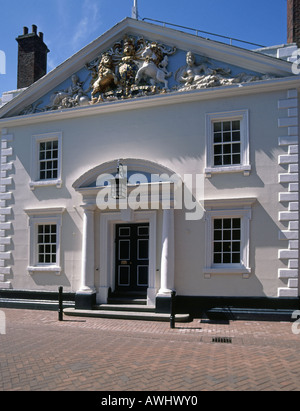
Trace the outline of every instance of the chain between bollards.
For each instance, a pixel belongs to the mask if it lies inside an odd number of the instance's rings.
[[[59,321],[63,321],[63,288],[61,285],[59,288],[59,293],[58,298],[59,302],[58,317]]]
[[[173,290],[171,293],[171,297],[170,314],[170,328],[174,329],[175,327],[175,311],[176,313],[175,307],[175,303],[176,291]]]

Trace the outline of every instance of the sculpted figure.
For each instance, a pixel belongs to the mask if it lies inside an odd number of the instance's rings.
[[[142,66],[138,71],[135,80],[138,85],[142,80],[147,81],[148,79],[153,87],[160,84],[160,83],[164,84],[164,90],[168,90],[168,82],[167,78],[173,74],[167,71],[168,60],[168,56],[163,54],[163,52],[159,46],[155,43],[152,43],[146,47],[141,56],[145,60]]]
[[[135,53],[135,47],[134,40],[128,37],[124,39],[123,51],[123,55],[119,64],[118,68],[119,70],[120,82],[123,92],[124,97],[129,97],[131,90],[131,88],[134,84],[135,78],[138,68],[138,67],[135,61],[136,58]]]
[[[200,66],[196,66],[195,62],[195,58],[194,54],[190,51],[186,53],[186,66],[185,66],[181,68],[176,72],[175,77],[176,81],[183,83],[186,85],[189,85],[198,80],[201,78],[200,73],[202,69]]]
[[[63,91],[56,91],[50,98],[51,104],[50,109],[54,109],[69,108],[73,107],[77,105],[83,105],[88,104],[88,99],[82,87],[83,83],[79,79],[77,75],[72,75],[71,80],[72,82],[69,88]]]
[[[248,74],[243,72],[233,76],[229,68],[215,67],[211,61],[204,61],[200,64],[196,64],[195,57],[193,53],[190,50],[186,55],[186,65],[178,69],[175,75],[175,80],[179,83],[183,84],[178,89],[178,91],[187,91],[195,89],[223,86],[248,82],[260,80],[264,79],[265,76],[257,76],[252,74]],[[270,76],[266,77],[270,79]]]
[[[98,68],[97,78],[95,82],[93,83],[91,95],[92,97],[92,103],[103,101],[103,93],[104,93],[114,88],[118,83],[117,77],[114,72],[114,67],[113,63],[112,58],[108,53],[104,53],[101,58]],[[99,93],[98,99],[94,96]]]
[[[210,67],[211,65],[208,61],[208,65],[204,60],[201,64],[196,64],[196,60],[194,55],[190,50],[186,56],[186,65],[182,67],[176,72],[175,77],[176,81],[184,85],[178,90],[185,91],[203,88],[214,87],[222,85],[228,84],[232,81],[228,77],[232,71],[230,69],[226,69],[215,67]]]

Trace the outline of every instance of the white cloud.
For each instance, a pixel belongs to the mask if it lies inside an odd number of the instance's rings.
[[[100,11],[102,0],[53,0],[53,5],[55,12],[55,21],[51,22],[47,44],[51,52],[48,55],[48,70],[52,70],[83,47],[93,40],[101,34],[101,24],[103,23]],[[50,35],[52,30],[52,36]]]
[[[99,27],[101,23],[100,14],[99,0],[84,0],[81,6],[81,18],[79,22],[75,25],[74,30],[74,34],[72,38],[72,47],[75,52],[80,48],[86,44],[86,42],[92,34],[96,32]]]

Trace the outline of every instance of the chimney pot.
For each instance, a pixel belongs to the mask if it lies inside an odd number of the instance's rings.
[[[290,43],[296,43],[298,48],[300,48],[300,0],[287,0],[287,31],[288,29],[287,36],[287,42]]]
[[[37,26],[32,24],[32,33],[35,35],[28,35],[28,28],[24,26],[22,36],[17,37],[18,47],[18,68],[17,87],[18,89],[28,87],[46,74],[47,70],[47,54],[49,51],[43,40],[43,33],[37,34]]]

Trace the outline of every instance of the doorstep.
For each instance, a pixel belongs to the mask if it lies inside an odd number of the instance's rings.
[[[153,312],[148,310],[147,311],[143,310],[135,311],[136,307],[131,307],[127,306],[125,311],[125,307],[119,310],[118,307],[114,306],[114,309],[102,309],[104,308],[108,308],[106,304],[106,307],[99,307],[100,309],[87,310],[71,308],[64,308],[63,313],[67,316],[94,317],[100,318],[121,319],[132,320],[155,321],[170,321],[170,314],[160,313]],[[189,314],[175,314],[175,322],[190,322],[191,319]]]

